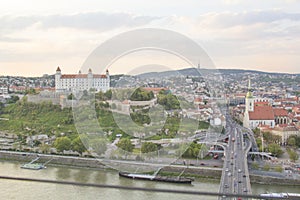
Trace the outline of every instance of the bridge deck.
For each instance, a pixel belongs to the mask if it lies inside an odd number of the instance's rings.
[[[223,200],[226,199],[231,199],[228,197],[226,197],[226,194],[243,194],[247,195],[252,193],[251,188],[248,168],[247,159],[247,154],[251,147],[251,143],[248,139],[244,145],[243,133],[240,127],[232,122],[228,121],[230,122],[226,124],[231,127],[228,128],[229,132],[226,133],[229,135],[228,145],[225,149],[225,153],[227,156],[225,157],[219,192],[224,194],[224,196],[218,198]]]

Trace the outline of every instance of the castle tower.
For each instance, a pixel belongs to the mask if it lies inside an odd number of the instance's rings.
[[[106,71],[106,89],[104,90],[109,90],[110,86],[110,76],[108,68]]]
[[[61,87],[61,71],[60,67],[57,67],[56,73],[55,76],[55,86],[56,92],[60,91]]]
[[[87,74],[88,82],[88,86],[87,90],[91,90],[89,89],[93,88],[93,75],[91,67],[88,71],[88,76]]]

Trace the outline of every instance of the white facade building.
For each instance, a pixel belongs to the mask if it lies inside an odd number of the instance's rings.
[[[245,101],[246,105],[245,106],[245,110],[244,114],[243,125],[244,127],[253,129],[259,126],[260,125],[269,126],[270,128],[274,128],[275,124],[275,118],[273,109],[268,99],[261,99],[253,97],[251,90],[251,84],[249,79],[249,81],[248,90]]]
[[[110,89],[110,77],[109,72],[110,71],[106,70],[106,74],[93,74],[91,69],[89,69],[88,74],[82,74],[80,70],[78,74],[63,74],[61,73],[61,69],[58,67],[56,71],[55,78],[55,86],[56,92],[71,92],[75,90],[83,91],[85,90],[89,91],[91,89],[96,90],[94,91],[99,92],[100,91],[105,92]]]
[[[0,95],[7,95],[8,93],[8,87],[0,87]]]

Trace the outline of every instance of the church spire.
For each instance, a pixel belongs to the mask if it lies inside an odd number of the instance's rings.
[[[251,80],[249,77],[248,84],[248,89],[247,93],[246,98],[252,98],[253,97],[251,89]]]

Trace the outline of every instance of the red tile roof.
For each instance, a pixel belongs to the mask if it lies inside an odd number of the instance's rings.
[[[268,105],[270,103],[268,102],[255,102],[255,106],[257,106]]]
[[[85,74],[63,74],[61,77],[61,79],[68,79],[83,78],[87,78],[87,75]]]
[[[89,76],[86,74],[63,74],[61,77],[61,79],[69,79],[82,78],[86,78]],[[92,76],[94,77],[92,78],[107,78],[107,76],[105,75],[100,74],[96,74]]]
[[[288,116],[288,114],[287,110],[286,110],[282,108],[275,108],[273,109],[274,115],[275,116]]]
[[[103,74],[97,74],[92,76],[95,78],[107,78],[107,76]]]
[[[273,108],[270,106],[255,106],[253,112],[249,112],[249,119],[252,120],[274,120],[274,115]]]

